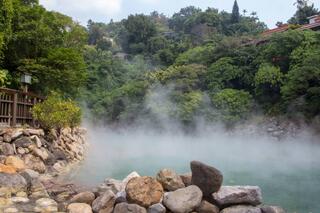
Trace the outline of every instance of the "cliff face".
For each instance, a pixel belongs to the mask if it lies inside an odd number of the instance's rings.
[[[50,173],[55,174],[62,172],[67,165],[76,163],[84,159],[86,147],[86,139],[85,141],[86,130],[82,128],[76,128],[72,129],[68,128],[63,129],[59,132],[53,130],[47,134],[41,129],[35,129],[27,128],[29,129],[17,128],[6,128],[0,130],[0,171],[11,171],[11,173],[19,172],[25,169],[30,169],[42,174],[46,174]]]

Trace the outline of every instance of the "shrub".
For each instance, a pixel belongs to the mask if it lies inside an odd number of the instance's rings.
[[[252,98],[250,94],[248,92],[240,90],[230,89],[224,89],[213,96],[212,100],[215,107],[218,111],[219,118],[223,121],[229,124],[231,124],[241,120],[247,118],[251,110],[252,106]]]
[[[32,110],[32,113],[34,117],[40,124],[44,129],[60,129],[64,127],[74,127],[80,125],[81,121],[81,110],[74,101],[68,100],[63,100],[57,93],[53,93],[43,102],[35,105]]]

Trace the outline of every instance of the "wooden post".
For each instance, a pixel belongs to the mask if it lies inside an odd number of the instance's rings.
[[[12,121],[11,125],[14,127],[16,126],[17,118],[17,107],[18,97],[18,93],[14,93],[13,98],[13,104],[12,117]]]
[[[36,122],[33,116],[34,115],[30,115],[32,116],[32,121],[33,127],[36,127]],[[36,103],[37,105],[37,99],[35,96],[33,99],[33,105],[32,108]],[[30,111],[32,109],[31,107]]]

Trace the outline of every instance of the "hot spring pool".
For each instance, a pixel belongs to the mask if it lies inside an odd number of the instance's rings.
[[[189,163],[193,160],[200,160],[221,170],[224,176],[224,185],[257,185],[262,188],[264,203],[283,206],[289,213],[318,213],[320,208],[320,144],[308,134],[302,134],[294,138],[279,141],[259,135],[229,134],[215,129],[199,132],[195,135],[186,135],[178,131],[163,132],[159,133],[144,129],[137,129],[113,131],[106,129],[89,129],[89,139],[90,147],[87,159],[78,171],[74,173],[74,179],[82,184],[93,186],[99,184],[107,177],[121,179],[131,172],[136,171],[141,175],[155,176],[161,168],[171,168],[180,173],[190,172]]]

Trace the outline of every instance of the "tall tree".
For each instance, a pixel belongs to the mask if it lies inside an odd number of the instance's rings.
[[[232,23],[238,23],[240,20],[239,6],[238,5],[237,0],[235,0],[234,3],[232,11],[231,20]]]
[[[311,4],[310,5],[308,0],[297,0],[295,4],[297,6],[297,10],[293,17],[288,21],[288,23],[293,24],[301,24],[299,25],[307,24],[308,22],[308,17],[315,15],[320,14],[318,9],[314,7],[314,3]]]

